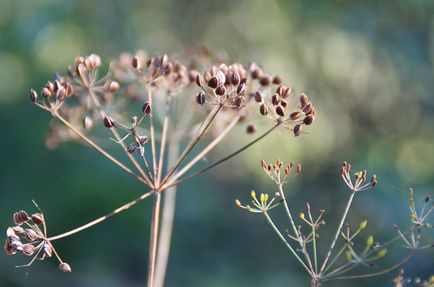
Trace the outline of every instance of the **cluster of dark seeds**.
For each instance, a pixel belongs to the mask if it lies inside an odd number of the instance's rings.
[[[30,215],[24,211],[18,211],[13,214],[13,219],[15,226],[7,228],[7,236],[4,248],[6,253],[9,255],[13,255],[20,253],[26,256],[34,258],[27,264],[19,267],[25,267],[29,266],[37,259],[42,260],[46,258],[50,258],[54,255],[60,261],[59,269],[64,272],[71,272],[70,266],[66,263],[62,261],[49,240],[46,236],[46,229],[44,217],[42,213],[37,213]]]

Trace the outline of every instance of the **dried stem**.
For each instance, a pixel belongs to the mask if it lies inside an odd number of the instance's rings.
[[[152,216],[151,226],[150,239],[149,247],[148,270],[148,280],[147,287],[154,287],[155,271],[157,253],[158,237],[160,213],[161,199],[161,192],[154,192],[154,198]]]
[[[53,241],[59,239],[72,235],[86,229],[95,225],[119,213],[128,209],[137,203],[145,199],[155,192],[154,191],[150,191],[148,192],[143,194],[139,197],[134,200],[127,203],[107,214],[103,216],[84,225],[67,232],[48,238],[49,241]]]
[[[151,83],[149,82],[147,86],[148,96],[148,101],[151,108],[151,113],[149,114],[150,124],[149,130],[150,128],[151,144],[152,162],[153,172],[154,184],[159,185],[157,175],[157,171],[156,150],[156,142],[154,126],[153,115],[153,109],[154,109],[153,105],[152,96]]]

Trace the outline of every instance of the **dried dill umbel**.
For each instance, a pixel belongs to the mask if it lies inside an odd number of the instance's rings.
[[[148,190],[137,198],[121,206],[108,214],[72,230],[47,238],[44,232],[36,234],[39,241],[54,249],[51,242],[84,230],[99,223],[149,197],[153,199],[148,262],[148,286],[164,286],[175,204],[176,187],[181,183],[205,172],[225,162],[248,148],[278,128],[289,131],[287,137],[297,137],[304,133],[304,129],[315,122],[316,110],[306,94],[296,95],[292,87],[279,76],[265,71],[258,65],[253,63],[247,67],[239,63],[229,63],[215,57],[209,52],[190,53],[185,56],[185,60],[165,55],[152,57],[143,51],[135,53],[122,53],[117,59],[106,65],[98,55],[78,56],[65,73],[58,73],[40,89],[30,89],[29,100],[37,107],[48,112],[53,117],[45,144],[52,150],[65,141],[78,141],[86,144],[144,185]],[[238,125],[244,125],[248,141],[243,144],[234,143],[230,146],[241,145],[209,165],[205,165],[203,159]],[[8,230],[8,238],[5,247],[8,254],[22,253],[18,246],[16,226]],[[269,120],[264,132],[251,123],[258,117]],[[58,257],[61,271],[71,271],[70,267]],[[38,225],[24,221],[20,224],[31,224],[37,231]],[[121,149],[123,156],[119,156],[115,149]],[[41,252],[35,244],[31,241],[36,251]]]

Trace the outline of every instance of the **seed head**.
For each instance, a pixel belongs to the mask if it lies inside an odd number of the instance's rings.
[[[295,125],[293,131],[295,136],[297,137],[301,134],[302,130],[302,126],[300,124],[296,124],[298,125]]]
[[[35,90],[31,89],[29,93],[29,98],[32,103],[35,103],[37,100],[38,95],[37,94]]]
[[[201,91],[202,92],[199,92],[196,96],[196,102],[201,105],[203,105],[205,103],[206,99],[205,93]]]
[[[15,212],[13,215],[13,219],[15,223],[15,224],[20,225],[24,223],[26,221],[30,219],[28,215],[25,211],[21,210],[22,211]]]
[[[104,116],[104,118],[103,122],[105,127],[110,128],[111,128],[115,126],[115,123],[113,119],[108,116]]]
[[[34,224],[43,224],[44,222],[44,218],[42,214],[40,213],[34,213],[36,214],[32,214],[31,219]]]
[[[60,262],[59,269],[63,272],[70,272],[72,271],[70,266],[68,266],[70,265],[64,262],[62,262],[61,264]]]
[[[143,105],[142,110],[144,114],[148,116],[149,115],[151,114],[151,107],[149,103],[147,102],[146,101]]]

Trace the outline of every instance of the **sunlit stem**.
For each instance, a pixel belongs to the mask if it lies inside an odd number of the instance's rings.
[[[167,97],[166,101],[165,116],[164,116],[162,132],[160,147],[160,152],[158,166],[157,172],[157,176],[158,182],[160,182],[163,168],[164,155],[165,153],[167,139],[167,135],[169,127],[169,120],[170,100],[170,94],[168,94]]]
[[[320,274],[323,274],[324,269],[325,269],[332,252],[334,248],[342,228],[347,216],[352,203],[354,197],[356,193],[357,192],[352,192],[347,203],[345,210],[340,222],[333,240],[329,249],[326,257],[322,265],[320,272]]]
[[[95,225],[104,221],[111,217],[128,209],[139,202],[145,199],[154,193],[154,191],[150,191],[143,194],[139,197],[134,200],[127,203],[107,214],[88,223],[84,225],[67,232],[48,238],[47,240],[52,241],[66,237],[74,234],[84,230]]]
[[[119,167],[126,172],[132,175],[136,178],[143,183],[148,184],[148,182],[143,178],[137,175],[130,169],[123,164],[112,156],[106,151],[99,146],[73,126],[57,112],[55,112],[54,115],[58,119],[75,133],[83,140],[103,155],[110,160]]]
[[[306,265],[296,252],[287,241],[280,231],[279,230],[275,225],[270,217],[266,211],[263,212],[263,213],[267,220],[267,221],[276,233],[281,240],[295,257],[308,273],[312,276],[313,276],[312,272],[311,271]]]
[[[157,256],[158,240],[158,234],[160,222],[161,192],[154,192],[154,198],[152,215],[151,228],[149,248],[148,269],[148,282],[147,287],[154,287],[155,274],[156,260]]]

